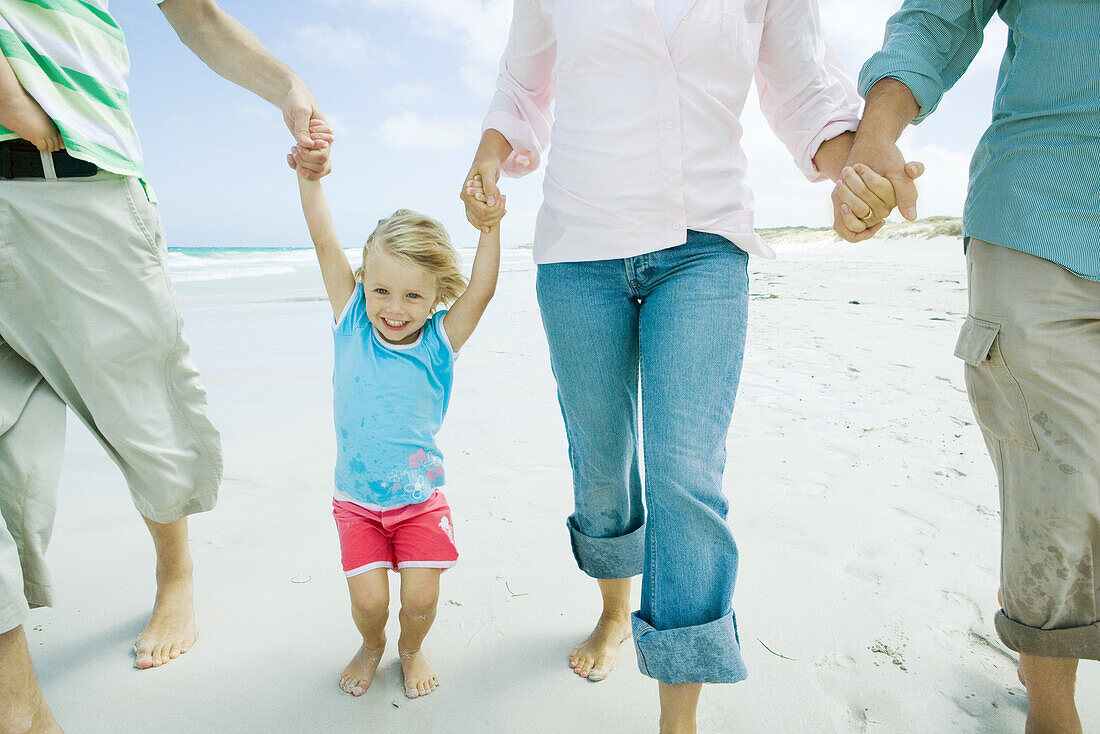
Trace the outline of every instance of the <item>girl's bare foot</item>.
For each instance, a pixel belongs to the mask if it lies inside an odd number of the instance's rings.
[[[340,686],[343,691],[357,697],[363,695],[372,683],[384,651],[385,643],[384,638],[381,645],[376,647],[369,647],[365,642],[360,648],[341,674]]]
[[[613,668],[616,660],[618,649],[622,642],[630,638],[632,634],[629,614],[614,614],[603,612],[600,617],[593,631],[585,640],[572,650],[569,656],[569,665],[578,676],[596,682],[604,680]]]
[[[400,660],[405,682],[405,695],[409,698],[416,698],[428,695],[439,685],[439,679],[421,650],[413,652],[400,652]]]

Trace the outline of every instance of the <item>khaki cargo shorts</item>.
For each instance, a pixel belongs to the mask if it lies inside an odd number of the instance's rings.
[[[1001,577],[1003,608],[994,619],[1001,641],[1015,651],[1039,656],[1100,659],[1100,364],[1100,284],[1078,276],[1045,259],[972,239],[967,252],[970,298],[969,312],[954,353],[964,361],[968,394],[999,478],[1002,522]]]
[[[158,213],[135,178],[103,173],[85,179],[0,179],[0,513],[0,632],[20,625],[28,607],[50,604],[49,580],[42,560],[50,534],[64,439],[66,405],[78,415],[122,471],[137,510],[145,517],[162,524],[214,507],[222,470],[219,435],[206,417],[206,396],[192,362],[165,265],[166,245]]]

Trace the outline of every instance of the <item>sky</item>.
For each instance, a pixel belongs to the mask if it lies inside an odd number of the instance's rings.
[[[359,247],[379,219],[398,208],[413,208],[442,220],[458,246],[476,243],[476,231],[466,223],[458,193],[480,137],[480,122],[490,100],[511,17],[512,0],[221,0],[220,4],[306,81],[338,136],[333,152],[334,171],[324,182],[343,246]],[[110,9],[126,33],[131,55],[130,96],[135,122],[141,136],[147,171],[158,197],[170,246],[304,246],[310,243],[299,209],[296,184],[284,156],[293,142],[276,108],[215,75],[184,47],[152,1],[113,0]],[[907,157],[926,163],[918,205],[919,215],[961,215],[970,155],[989,121],[996,74],[1007,36],[1003,23],[995,17],[986,30],[986,43],[965,77],[946,95],[935,115],[904,133],[900,145]],[[756,226],[830,226],[829,184],[808,184],[760,115],[754,90],[743,114],[750,180],[756,195]],[[881,43],[884,24],[901,0],[818,0],[825,34],[853,76]],[[524,178],[502,180],[509,211],[501,231],[504,244],[530,243],[541,194],[542,170]]]

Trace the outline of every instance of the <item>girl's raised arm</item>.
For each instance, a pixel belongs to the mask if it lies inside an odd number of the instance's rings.
[[[335,318],[339,318],[355,289],[356,285],[353,271],[337,237],[330,210],[319,180],[310,180],[298,174],[298,178],[302,208],[315,249],[329,301]]]
[[[488,232],[481,232],[468,286],[465,292],[453,304],[444,317],[444,327],[453,350],[457,352],[468,339],[477,325],[495,292],[499,273],[500,255],[500,222],[490,227]]]

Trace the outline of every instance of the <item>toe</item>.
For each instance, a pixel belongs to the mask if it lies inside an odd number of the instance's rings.
[[[153,667],[153,662],[151,652],[148,646],[144,642],[139,640],[134,646],[134,650],[135,658],[134,667],[140,669],[147,669]]]
[[[182,653],[180,643],[176,642],[170,647],[168,655],[169,659],[175,659],[179,657]]]
[[[408,698],[413,699],[417,698],[420,694],[416,688],[412,688],[406,687],[405,694]]]

